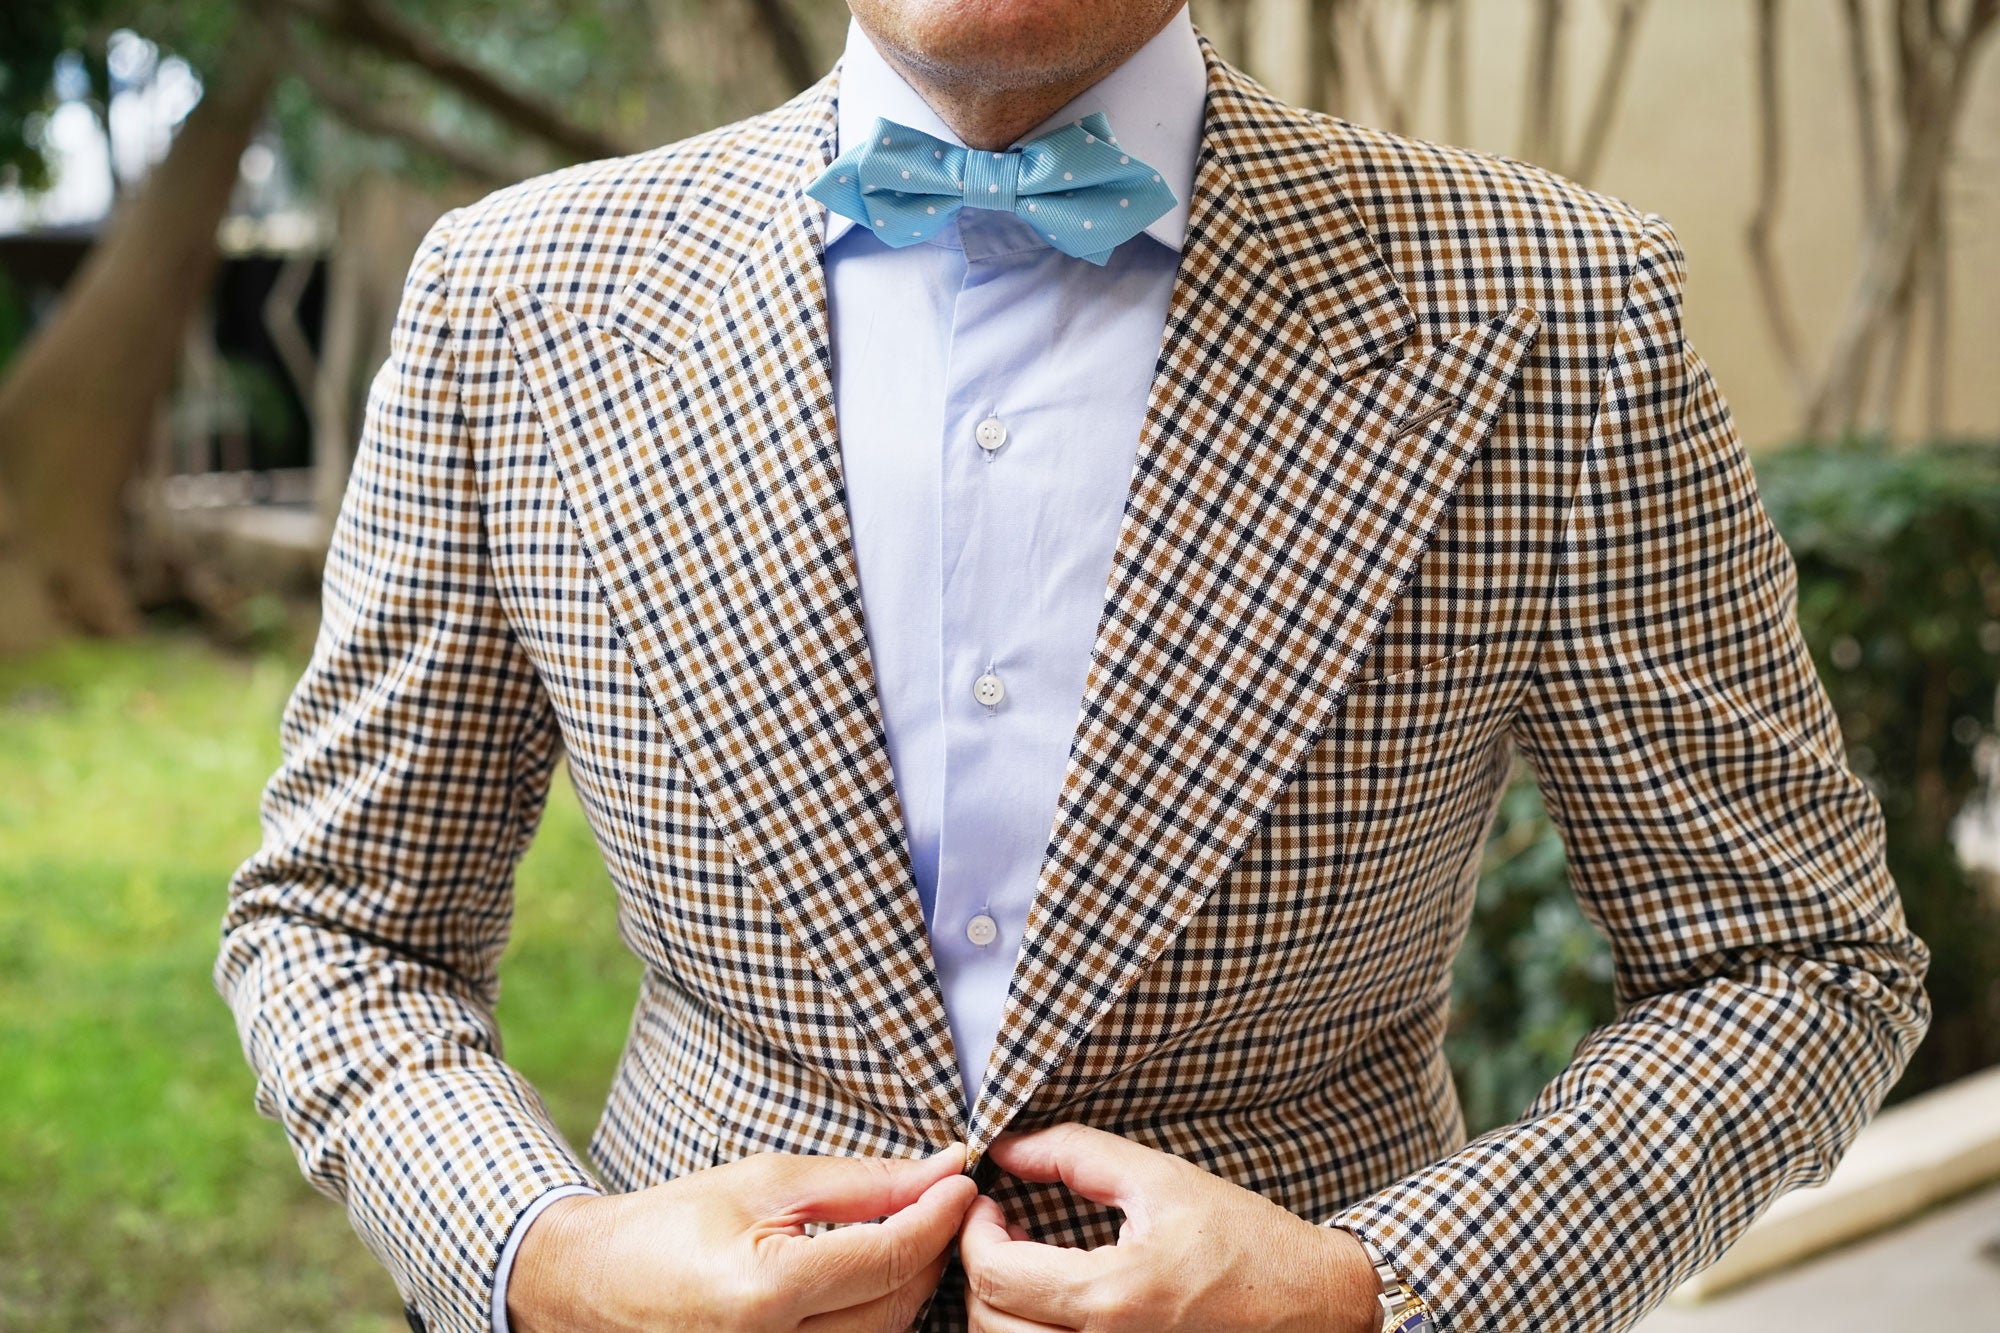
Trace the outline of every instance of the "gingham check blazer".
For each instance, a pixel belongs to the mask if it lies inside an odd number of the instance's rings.
[[[533,179],[441,218],[416,257],[327,564],[323,631],[284,720],[285,761],[266,792],[263,846],[235,876],[217,974],[258,1074],[258,1097],[432,1330],[482,1329],[502,1244],[524,1207],[554,1185],[633,1189],[760,1150],[900,1156],[1074,1118],[1179,1154],[1302,1215],[1369,1235],[1451,1329],[1620,1329],[1720,1251],[1780,1190],[1821,1178],[1894,1079],[1925,1025],[1924,945],[1909,933],[1885,867],[1878,805],[1844,765],[1841,736],[1795,623],[1795,569],[1764,511],[1728,411],[1681,332],[1682,255],[1663,221],[1528,165],[1370,130],[1280,103],[1203,44],[1209,89],[1191,216],[1058,809],[985,1084],[967,1123],[874,695],[833,414],[819,207],[801,191],[832,156],[837,72],[776,110],[669,147]],[[1612,943],[1621,1009],[1518,1122],[1468,1143],[1441,1046],[1449,979],[1513,746],[1539,774],[1583,907]],[[622,935],[646,966],[626,1048],[586,1163],[500,1055],[493,1005],[516,865],[561,752],[616,884]],[[1117,1213],[975,1162],[978,1176],[1037,1240],[1091,1246],[1115,1239]],[[962,1276],[953,1261],[924,1326],[963,1328]]]

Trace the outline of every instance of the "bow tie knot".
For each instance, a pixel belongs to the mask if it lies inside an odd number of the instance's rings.
[[[965,149],[963,159],[963,190],[961,202],[965,206],[1011,211],[1017,203],[1024,152],[984,152]]]
[[[969,149],[879,117],[866,140],[842,153],[806,191],[833,211],[867,226],[886,244],[897,248],[930,239],[965,206],[1012,212],[1062,252],[1102,266],[1113,250],[1176,205],[1176,196],[1152,167],[1122,151],[1102,114],[1095,114],[1002,152]]]

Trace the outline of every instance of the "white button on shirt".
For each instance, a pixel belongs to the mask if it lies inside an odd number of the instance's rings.
[[[974,683],[974,697],[981,704],[989,708],[997,706],[1005,697],[1004,684],[996,674],[984,673]]]

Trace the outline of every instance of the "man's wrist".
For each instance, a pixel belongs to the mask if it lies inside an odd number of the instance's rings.
[[[573,1279],[579,1266],[576,1258],[588,1248],[579,1249],[574,1239],[576,1213],[587,1200],[602,1197],[595,1190],[571,1186],[552,1190],[537,1199],[518,1221],[495,1275],[492,1333],[540,1333],[553,1327],[549,1317],[568,1303],[563,1298],[564,1283]]]
[[[1369,1328],[1376,1333],[1434,1333],[1435,1327],[1428,1305],[1394,1268],[1376,1245],[1359,1232],[1344,1226],[1332,1226],[1348,1236],[1363,1254],[1374,1279],[1367,1284],[1373,1292],[1374,1308]]]
[[[1320,1316],[1308,1325],[1332,1333],[1379,1333],[1382,1322],[1378,1296],[1381,1289],[1370,1255],[1355,1233],[1341,1227],[1329,1225],[1318,1228],[1324,1235],[1326,1260],[1314,1285],[1314,1307]]]

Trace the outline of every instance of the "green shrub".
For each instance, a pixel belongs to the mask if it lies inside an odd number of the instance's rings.
[[[1951,823],[1968,804],[1988,794],[1978,756],[1993,741],[1996,691],[2000,691],[2000,443],[1953,443],[1894,453],[1869,440],[1831,449],[1789,448],[1758,464],[1760,488],[1800,567],[1799,615],[1821,676],[1840,716],[1852,766],[1881,801],[1888,832],[1888,859],[1913,927],[1934,951],[1927,986],[1936,1012],[1931,1030],[1898,1091],[1906,1095],[2000,1062],[2000,917],[1991,887],[1961,862],[1952,847]]]

